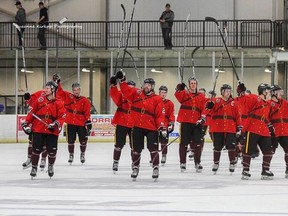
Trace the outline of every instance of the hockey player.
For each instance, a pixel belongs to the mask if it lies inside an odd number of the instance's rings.
[[[263,155],[262,172],[262,179],[272,179],[274,175],[270,170],[270,163],[273,155],[272,151],[271,142],[271,136],[274,132],[274,128],[269,119],[271,108],[270,102],[267,101],[269,93],[270,85],[262,83],[258,87],[258,96],[253,94],[249,95],[241,94],[242,96],[239,97],[239,102],[244,104],[248,114],[247,119],[243,128],[246,133],[244,138],[245,142],[242,153],[243,155],[243,166],[242,179],[246,180],[251,177],[250,170],[251,154],[255,153],[257,145],[258,144],[260,148]],[[237,92],[245,92],[247,87],[242,83],[237,86]]]
[[[114,75],[110,79],[110,96],[116,105],[117,109],[112,120],[112,125],[116,126],[115,133],[115,142],[113,156],[113,164],[112,169],[114,173],[118,171],[118,166],[121,154],[122,149],[124,146],[126,142],[126,137],[128,134],[129,138],[129,143],[131,151],[131,159],[132,157],[132,152],[131,133],[133,125],[133,120],[130,113],[131,113],[131,109],[132,103],[125,98],[120,90],[117,85],[117,81]],[[127,83],[132,89],[136,85],[134,81],[128,81]]]
[[[186,90],[187,86],[183,83],[179,83],[176,88],[175,96],[181,105],[179,111],[177,119],[178,122],[181,123],[180,135],[181,137],[179,146],[180,166],[181,171],[184,172],[186,169],[186,161],[187,147],[192,140],[195,149],[194,154],[194,159],[195,167],[197,172],[201,172],[203,168],[201,164],[201,157],[203,141],[203,133],[202,128],[206,118],[204,112],[206,100],[205,96],[197,91],[198,81],[195,77],[188,78],[189,87],[189,91]]]
[[[144,138],[147,137],[147,147],[150,153],[152,163],[153,171],[152,178],[156,180],[159,175],[159,171],[158,134],[161,133],[164,137],[166,136],[165,121],[165,110],[163,102],[161,97],[155,94],[154,90],[155,82],[152,78],[148,78],[144,80],[143,89],[130,88],[125,81],[125,74],[121,71],[116,72],[116,78],[120,83],[120,87],[123,94],[128,100],[132,102],[131,114],[133,118],[132,140],[133,154],[132,172],[131,177],[134,181],[137,178],[139,171],[141,155],[142,149],[144,149]]]
[[[165,126],[167,129],[167,135],[168,136],[164,137],[161,135],[159,135],[159,141],[161,145],[162,158],[161,159],[161,163],[163,166],[166,162],[168,150],[167,144],[168,144],[169,137],[169,133],[172,133],[174,130],[175,117],[174,112],[174,104],[171,100],[167,99],[166,100],[168,89],[166,86],[162,85],[159,89],[159,95],[162,99],[164,104],[165,110]]]
[[[210,101],[206,103],[206,108],[210,110],[211,120],[209,126],[209,130],[211,134],[213,143],[214,150],[213,159],[214,164],[212,170],[215,175],[219,167],[221,152],[224,146],[225,146],[228,151],[229,161],[230,161],[229,170],[232,174],[234,172],[236,161],[236,150],[235,148],[237,140],[236,139],[236,127],[237,129],[237,134],[240,136],[242,128],[242,125],[238,106],[236,105],[234,101],[231,97],[231,91],[232,89],[230,85],[225,84],[220,88],[221,96]]]
[[[32,166],[31,160],[32,150],[32,134],[27,134],[27,132],[25,133],[28,135],[28,139],[29,143],[28,144],[28,148],[27,152],[28,152],[27,156],[27,160],[22,164],[23,169],[26,169]],[[45,97],[45,90],[41,90],[32,94],[32,95],[28,92],[27,91],[24,95],[24,98],[26,102],[27,105],[30,106],[34,100],[41,96],[44,97]],[[43,171],[46,165],[46,161],[47,155],[48,153],[46,149],[46,145],[43,146],[43,151],[41,154],[41,159],[40,166],[39,166]],[[56,74],[53,74],[52,80],[57,83],[60,81],[60,75],[55,73]]]
[[[275,134],[272,134],[272,140],[273,152],[275,153],[277,147],[279,142],[281,146],[282,147],[285,154],[284,153],[284,158],[286,166],[285,177],[288,178],[288,104],[287,100],[282,99],[282,97],[284,93],[282,89],[279,85],[275,85],[271,86],[271,107],[270,120],[273,125],[275,129]]]
[[[64,107],[62,101],[56,99],[55,95],[57,90],[57,84],[53,81],[48,81],[45,86],[45,96],[40,96],[33,101],[30,107],[30,110],[28,114],[24,123],[22,123],[22,127],[24,131],[29,132],[29,125],[32,124],[32,146],[33,148],[31,160],[32,160],[32,169],[30,175],[32,178],[37,176],[37,169],[39,158],[39,156],[43,149],[43,145],[47,144],[46,145],[48,154],[48,174],[51,178],[54,174],[54,170],[53,166],[55,162],[57,152],[58,138],[61,128],[66,116]]]
[[[85,155],[87,144],[88,136],[90,135],[90,131],[92,127],[92,124],[90,118],[90,110],[91,106],[87,98],[80,95],[81,89],[80,84],[76,82],[72,84],[72,93],[63,90],[59,81],[59,88],[57,94],[61,97],[64,102],[64,105],[66,109],[67,119],[66,117],[67,128],[66,137],[67,137],[69,156],[68,163],[71,165],[74,159],[74,150],[77,133],[78,134],[80,145],[80,160],[82,164],[85,163]]]

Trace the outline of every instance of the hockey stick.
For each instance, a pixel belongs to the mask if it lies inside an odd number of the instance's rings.
[[[50,125],[48,124],[35,114],[31,112],[30,112],[32,116],[38,120],[46,126],[48,127]]]
[[[134,67],[136,74],[138,80],[141,88],[142,90],[142,83],[140,79],[139,73],[138,72],[136,63],[133,56],[132,55],[129,51],[125,50],[125,51],[131,58],[133,62]]]
[[[59,60],[58,57],[59,41],[59,28],[63,23],[67,21],[67,17],[65,17],[61,19],[58,23],[56,27],[56,73],[58,73],[58,64]]]
[[[196,78],[195,70],[194,59],[194,55],[196,51],[201,47],[199,46],[198,46],[195,48],[194,49],[191,54],[192,68],[192,76]]]
[[[130,35],[132,23],[135,9],[136,1],[138,0],[134,0],[134,3],[131,15],[129,26],[126,39],[126,42],[123,55],[122,59],[121,68],[122,69],[123,69],[124,61],[126,53],[126,52],[128,45]]]
[[[217,74],[215,78],[213,86],[213,90],[211,91],[215,92],[216,85],[218,78],[218,77],[220,73],[220,69],[222,61],[224,54],[225,47],[223,47],[219,61],[217,70]],[[224,40],[226,43],[227,35],[227,25],[224,25],[223,28],[225,34],[225,38]],[[211,98],[211,100],[214,96],[215,98],[215,94],[213,94]]]
[[[236,69],[234,63],[232,59],[229,51],[227,47],[226,42],[223,35],[218,22],[215,18],[211,17],[205,17],[205,21],[211,21],[215,23],[217,25],[219,33],[220,33],[221,38],[224,45],[230,61],[233,69],[233,71],[238,81],[238,83],[242,83],[240,81],[240,79],[236,71]]]
[[[123,37],[124,29],[126,18],[126,12],[125,8],[123,4],[121,4],[121,7],[123,11],[123,18],[122,25],[120,33],[120,35],[118,43],[118,47],[116,61],[115,66],[114,75],[116,74],[117,70],[118,61],[121,47]]]
[[[20,25],[18,25],[15,23],[13,23],[13,25],[17,30],[20,33],[21,37],[22,44],[21,48],[22,52],[22,57],[23,65],[25,80],[25,84],[26,92],[28,92],[28,82],[26,68],[25,54],[24,41],[23,35],[21,30],[19,26]]]
[[[164,146],[162,150],[158,150],[150,153],[156,153],[162,152],[162,151],[173,143],[179,138],[181,137],[179,136],[178,136]],[[156,154],[152,160],[151,161],[152,165],[155,160],[157,156],[159,156],[159,154]]]
[[[179,67],[180,79],[181,84],[183,81],[184,72],[185,56],[186,47],[187,37],[187,28],[190,15],[190,13],[189,13],[186,19],[184,29],[184,41],[182,53],[182,63],[180,69]]]

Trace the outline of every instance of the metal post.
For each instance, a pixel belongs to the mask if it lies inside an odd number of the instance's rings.
[[[77,54],[77,82],[80,83],[80,51],[78,51]]]
[[[17,118],[18,110],[18,87],[19,89],[18,82],[18,51],[16,48],[15,59],[15,113]],[[5,108],[6,110],[6,107]]]
[[[48,51],[49,50],[46,50],[46,61],[45,70],[46,68],[45,73],[45,77],[44,86],[46,82],[48,82],[49,77],[48,79],[49,62]]]
[[[89,81],[89,96],[92,100],[93,98],[93,58],[90,58],[89,61],[90,66]]]
[[[147,51],[144,51],[144,79],[148,78],[147,77]]]
[[[244,71],[244,54],[242,49],[241,54],[241,72],[240,79],[243,83]]]
[[[212,79],[211,82],[213,87],[215,80],[215,66],[216,68],[215,63],[215,51],[213,51],[212,54],[212,72],[211,70],[212,76],[211,75]]]

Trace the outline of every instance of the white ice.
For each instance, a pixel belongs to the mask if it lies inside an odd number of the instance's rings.
[[[204,168],[202,173],[196,173],[193,162],[187,160],[187,170],[184,174],[180,172],[178,154],[178,143],[173,143],[168,150],[167,164],[160,168],[160,175],[157,183],[152,181],[152,169],[149,164],[149,155],[147,149],[143,150],[140,170],[137,181],[133,182],[130,177],[131,169],[130,152],[128,146],[124,147],[117,174],[112,173],[112,161],[113,143],[89,143],[86,155],[86,163],[82,166],[80,162],[79,144],[76,144],[74,162],[71,166],[67,164],[68,156],[67,144],[60,143],[55,168],[55,175],[50,179],[45,171],[38,170],[37,178],[30,180],[30,169],[23,170],[21,165],[26,159],[27,144],[0,144],[0,215],[18,216],[23,215],[54,215],[61,216],[84,215],[94,215],[116,216],[139,215],[147,216],[156,215],[174,216],[187,215],[223,215],[227,216],[242,215],[288,215],[288,179],[285,179],[285,166],[283,149],[279,147],[272,160],[271,169],[275,176],[273,180],[261,180],[261,168],[262,156],[251,161],[251,180],[241,180],[241,166],[239,162],[234,175],[229,175],[227,151],[223,151],[218,173],[214,176],[211,170],[212,166],[212,143],[205,144],[202,159],[202,164]]]

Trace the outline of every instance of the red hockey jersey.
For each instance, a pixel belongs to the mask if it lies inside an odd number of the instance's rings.
[[[45,96],[41,96],[41,95],[37,98],[33,98],[33,101],[31,102],[30,111],[26,117],[26,121],[28,124],[32,124],[32,131],[38,133],[44,133],[58,135],[60,131],[61,130],[50,131],[47,126],[42,122],[34,117],[32,114],[33,113],[39,117],[41,119],[48,124],[52,123],[57,122],[60,127],[61,127],[65,120],[66,115],[65,112],[66,111],[64,107],[63,102],[57,99],[48,100]]]
[[[195,124],[201,117],[202,112],[204,112],[205,108],[206,99],[204,95],[201,93],[191,93],[186,90],[181,90],[183,91],[176,91],[174,95],[181,105],[178,113],[177,120],[178,122],[183,123],[181,122],[193,123]]]
[[[125,98],[120,90],[117,89],[117,86],[111,86],[110,89],[110,96],[117,107],[117,109],[112,120],[112,124],[115,126],[116,125],[126,126],[124,127],[132,128],[133,126],[133,121],[132,117],[130,113],[131,111],[132,103]]]
[[[219,132],[236,133],[236,127],[238,126],[242,126],[239,109],[238,107],[232,98],[228,99],[228,101],[224,101],[221,97],[217,98],[214,98],[213,101],[215,105],[214,106],[212,110],[210,110],[211,118],[209,126],[209,131],[212,132]]]
[[[162,126],[165,126],[164,121],[165,123],[165,110],[163,102],[161,97],[153,93],[149,95],[145,95],[143,91],[137,88],[132,88],[128,86],[126,82],[122,82],[124,83],[120,83],[120,87],[123,94],[128,100],[132,102],[131,113],[133,120],[133,125],[137,127],[146,129],[156,131]]]
[[[288,101],[283,99],[279,99],[278,102],[270,101],[271,104],[270,121],[273,125],[275,129],[275,133],[276,137],[283,136],[288,136]]]
[[[163,100],[165,111],[165,127],[169,127],[168,126],[169,123],[173,123],[174,126],[175,121],[174,108],[174,104],[171,100],[167,99],[166,99],[164,100]]]
[[[90,110],[91,106],[87,98],[82,96],[78,97],[77,97],[71,93],[63,90],[63,89],[59,82],[58,87],[57,96],[60,96],[64,102],[64,107],[66,108],[66,112],[67,116],[65,122],[68,124],[80,126],[85,126],[85,122],[89,120],[90,120]]]

